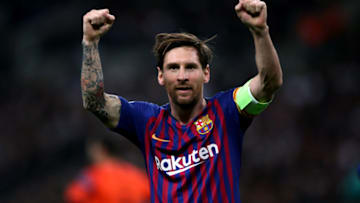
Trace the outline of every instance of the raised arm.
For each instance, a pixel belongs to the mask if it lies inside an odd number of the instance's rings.
[[[282,82],[282,72],[278,56],[271,40],[267,23],[267,9],[266,5],[263,1],[257,0],[239,0],[239,3],[235,6],[235,10],[239,18],[249,29],[252,34],[254,41],[256,53],[256,56],[255,56],[258,73],[251,81],[249,85],[252,94],[258,101],[263,102],[270,101],[277,89],[281,88]]]
[[[116,126],[120,117],[120,109],[121,103],[118,97],[114,95],[106,94],[104,91],[104,85],[102,68],[98,48],[100,37],[110,29],[115,19],[115,17],[109,13],[109,9],[103,9],[99,10],[92,10],[83,16],[83,39],[82,43],[83,47],[83,55],[81,75],[81,85],[83,104],[84,108],[92,112],[106,125],[111,128]]]

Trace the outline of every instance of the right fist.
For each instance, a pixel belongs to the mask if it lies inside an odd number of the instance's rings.
[[[104,9],[96,10],[93,9],[87,13],[83,16],[83,39],[86,43],[87,42],[99,41],[100,37],[110,29],[114,22],[115,18],[114,16],[110,14],[108,9]]]

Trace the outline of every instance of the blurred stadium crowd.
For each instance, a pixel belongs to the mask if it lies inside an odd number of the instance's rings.
[[[205,39],[217,34],[217,38],[211,42],[215,50],[215,57],[211,69],[211,81],[206,87],[206,96],[213,96],[216,92],[240,85],[256,73],[253,42],[247,29],[237,18],[233,8],[237,1],[180,0],[94,1],[66,0],[61,2],[45,1],[1,1],[0,6],[0,20],[2,44],[0,51],[1,64],[0,137],[0,202],[63,202],[63,191],[68,183],[87,162],[84,152],[84,139],[90,135],[103,134],[116,135],[105,129],[97,119],[82,108],[80,85],[82,17],[89,9],[107,7],[117,17],[114,26],[101,40],[100,49],[103,65],[106,91],[123,96],[130,100],[143,100],[161,104],[167,101],[165,93],[156,81],[155,60],[151,52],[155,34],[161,32],[188,31]],[[360,0],[321,0],[299,1],[274,0],[267,1],[270,32],[279,54],[284,73],[284,84],[270,108],[257,118],[246,134],[243,147],[243,163],[241,183],[243,203],[311,203],[360,202],[360,183],[355,174],[356,168],[360,161],[360,59],[359,55],[360,13]],[[124,159],[143,167],[143,161],[140,151],[119,136]]]

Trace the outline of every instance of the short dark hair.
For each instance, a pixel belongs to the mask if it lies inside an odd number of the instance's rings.
[[[157,60],[157,66],[162,69],[164,60],[165,54],[172,49],[177,47],[188,46],[194,47],[197,51],[201,66],[205,69],[206,65],[211,63],[213,56],[213,52],[206,43],[210,41],[216,37],[216,35],[206,40],[201,40],[195,35],[188,33],[182,32],[180,33],[160,33],[155,36],[155,44],[153,48],[153,52]]]

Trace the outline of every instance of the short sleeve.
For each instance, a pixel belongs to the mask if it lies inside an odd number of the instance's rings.
[[[116,127],[110,130],[118,133],[122,135],[139,147],[144,146],[145,127],[148,120],[152,117],[157,115],[160,107],[157,105],[146,102],[136,101],[132,101],[130,102],[123,98],[119,96],[121,102],[120,117],[119,122]]]
[[[228,124],[233,128],[239,128],[244,133],[251,123],[253,118],[253,116],[246,114],[240,112],[237,105],[236,104],[234,99],[234,95],[235,88],[226,91],[220,92],[214,97],[218,100],[221,107],[223,111],[225,119],[226,119]]]

